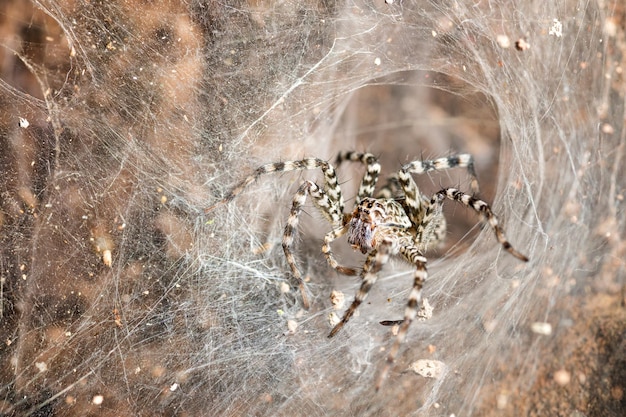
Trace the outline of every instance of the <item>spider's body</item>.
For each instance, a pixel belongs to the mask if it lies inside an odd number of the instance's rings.
[[[352,213],[344,213],[344,203],[334,167],[326,161],[316,158],[309,158],[263,165],[236,186],[220,203],[229,202],[262,175],[268,173],[320,168],[324,174],[324,186],[320,187],[314,181],[304,181],[294,196],[291,210],[283,236],[283,248],[288,263],[301,291],[304,307],[308,308],[309,304],[301,274],[298,270],[292,248],[303,205],[308,195],[332,226],[332,230],[326,234],[322,248],[329,265],[339,272],[348,275],[360,275],[362,282],[353,301],[338,324],[331,330],[329,337],[334,336],[349,320],[366,297],[377,278],[377,274],[392,256],[398,256],[415,266],[413,286],[396,340],[387,357],[387,362],[375,389],[379,388],[395,358],[411,322],[415,319],[421,302],[423,286],[427,278],[426,259],[423,255],[427,249],[441,242],[445,234],[446,222],[442,212],[443,201],[447,199],[459,202],[475,211],[487,220],[503,248],[520,260],[527,261],[526,257],[515,250],[507,240],[497,218],[487,203],[453,188],[445,188],[434,194],[430,199],[421,194],[411,175],[457,167],[466,168],[470,177],[473,194],[479,191],[471,155],[465,154],[427,161],[414,161],[403,166],[397,174],[390,177],[375,199],[373,195],[380,171],[380,165],[371,153],[341,152],[336,159],[337,165],[344,161],[359,162],[366,165],[366,172],[361,182]],[[353,248],[367,255],[362,271],[340,265],[332,254],[331,243],[345,234]],[[213,209],[217,204],[206,210]]]
[[[359,250],[365,254],[378,247],[377,242],[381,242],[385,239],[391,238],[395,240],[405,240],[404,244],[408,244],[407,239],[411,240],[411,234],[408,232],[412,225],[402,206],[396,201],[392,199],[383,199],[365,198],[355,209],[348,224],[347,239],[354,249]]]

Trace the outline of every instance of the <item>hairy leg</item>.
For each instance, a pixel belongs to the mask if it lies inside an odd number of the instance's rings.
[[[444,188],[435,194],[431,200],[431,204],[437,204],[436,199],[441,201],[445,198],[461,203],[477,212],[480,216],[487,220],[494,232],[498,241],[506,251],[515,257],[525,262],[529,261],[527,257],[514,249],[506,237],[504,231],[500,225],[497,217],[492,211],[489,205],[485,202],[470,195],[464,193],[454,188]]]

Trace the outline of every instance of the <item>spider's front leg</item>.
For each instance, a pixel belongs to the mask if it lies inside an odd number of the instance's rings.
[[[261,176],[272,173],[306,170],[321,169],[324,175],[324,185],[323,189],[311,181],[307,181],[302,184],[294,197],[290,215],[283,236],[283,249],[293,275],[299,286],[302,296],[304,308],[308,309],[310,304],[304,286],[301,274],[297,268],[292,249],[295,234],[297,230],[298,217],[308,194],[312,196],[315,204],[320,210],[326,219],[331,223],[333,228],[341,227],[344,219],[343,211],[344,207],[343,199],[334,167],[326,161],[318,158],[305,158],[300,160],[271,163],[260,166],[250,175],[241,181],[225,195],[226,196],[206,209],[207,213],[224,204],[228,203],[244,192],[246,188],[257,181]]]
[[[266,164],[259,167],[250,175],[240,182],[223,198],[204,210],[208,213],[220,205],[228,203],[242,193],[249,186],[258,180],[261,176],[272,173],[287,172],[303,170],[311,170],[320,168],[324,175],[324,189],[332,203],[325,215],[333,225],[341,224],[343,214],[344,204],[343,199],[334,167],[326,161],[318,158],[306,158],[301,160],[289,161]]]
[[[352,276],[359,274],[357,270],[353,268],[343,266],[339,264],[332,253],[331,244],[334,240],[346,234],[349,229],[349,221],[352,215],[346,215],[344,221],[345,225],[340,228],[335,229],[331,231],[326,234],[324,239],[324,243],[322,247],[322,252],[325,256],[330,267],[345,275]]]
[[[426,258],[420,255],[419,247],[412,245],[400,247],[400,253],[407,261],[416,266],[414,274],[413,286],[405,309],[404,318],[400,325],[396,339],[387,357],[386,363],[379,376],[375,389],[378,391],[386,378],[389,370],[394,363],[400,347],[404,341],[409,327],[411,323],[416,317],[420,306],[422,302],[422,290],[428,276],[426,265]]]
[[[335,214],[337,210],[336,203],[315,183],[311,181],[305,181],[298,189],[293,198],[292,205],[283,236],[282,245],[285,256],[294,277],[300,289],[304,308],[309,309],[310,305],[302,276],[296,264],[292,249],[299,222],[299,216],[309,194],[312,198],[315,205],[330,222],[335,225],[340,222]],[[340,272],[349,272],[348,267],[343,271],[339,268],[344,268],[337,265]]]
[[[327,337],[331,338],[348,322],[362,302],[365,300],[371,288],[375,283],[378,277],[378,273],[393,254],[395,245],[393,241],[385,240],[378,247],[369,254],[366,260],[361,273],[362,281],[361,286],[357,292],[351,305],[345,312],[339,323],[336,324]]]
[[[431,205],[440,204],[444,198],[459,202],[471,208],[487,221],[493,230],[498,241],[506,251],[521,261],[526,262],[530,259],[516,250],[506,238],[504,231],[500,225],[497,217],[492,211],[490,206],[485,202],[454,188],[444,188],[435,194],[431,201]]]

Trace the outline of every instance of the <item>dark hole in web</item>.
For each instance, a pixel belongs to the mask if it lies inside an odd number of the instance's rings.
[[[378,186],[384,184],[386,176],[396,172],[403,164],[415,160],[425,160],[454,155],[460,153],[470,153],[474,158],[480,189],[479,196],[492,205],[497,184],[498,162],[500,142],[500,127],[494,106],[485,95],[474,91],[462,81],[442,74],[420,71],[397,73],[371,82],[353,95],[343,114],[335,135],[338,148],[343,148],[342,143],[356,143],[355,150],[372,152],[380,158],[382,173]],[[431,256],[440,256],[450,251],[456,253],[469,247],[480,229],[480,218],[472,211],[455,202],[445,201],[444,212],[448,224],[445,243],[432,252]],[[433,193],[445,187],[454,187],[471,194],[469,177],[465,168],[455,168],[438,172],[432,172],[414,177],[421,192],[430,198]],[[354,197],[362,169],[351,167],[340,172],[342,180],[352,180],[351,184],[345,186],[344,196],[348,199]]]

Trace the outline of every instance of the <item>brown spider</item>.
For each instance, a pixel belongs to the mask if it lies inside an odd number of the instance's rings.
[[[331,267],[345,275],[360,275],[362,282],[351,305],[327,337],[332,337],[349,321],[376,281],[378,273],[392,256],[399,256],[416,267],[412,289],[396,340],[388,354],[386,364],[376,384],[376,391],[380,388],[406,336],[409,326],[416,316],[422,299],[422,289],[427,278],[425,251],[440,242],[445,234],[446,222],[442,212],[443,200],[448,199],[459,202],[475,211],[487,221],[504,249],[517,258],[525,262],[529,259],[514,249],[507,240],[498,220],[487,203],[453,188],[444,188],[436,193],[429,199],[421,194],[411,175],[458,167],[466,168],[471,179],[471,187],[474,194],[479,191],[471,154],[463,154],[426,161],[414,161],[405,165],[395,175],[391,176],[376,198],[372,197],[380,172],[380,165],[374,155],[368,153],[340,152],[336,159],[337,166],[344,161],[360,162],[366,165],[366,172],[361,182],[352,213],[344,213],[344,202],[334,167],[326,161],[316,158],[311,158],[267,164],[256,169],[254,173],[242,181],[223,199],[205,211],[210,211],[218,205],[232,200],[263,174],[320,168],[324,174],[324,184],[323,189],[312,181],[304,181],[293,198],[290,214],[284,231],[282,245],[288,263],[301,291],[304,308],[309,309],[309,303],[301,273],[297,267],[292,249],[301,211],[307,197],[312,197],[314,203],[332,226],[332,230],[325,235],[322,251]],[[330,243],[345,234],[353,248],[368,255],[361,271],[340,265],[332,254]]]

